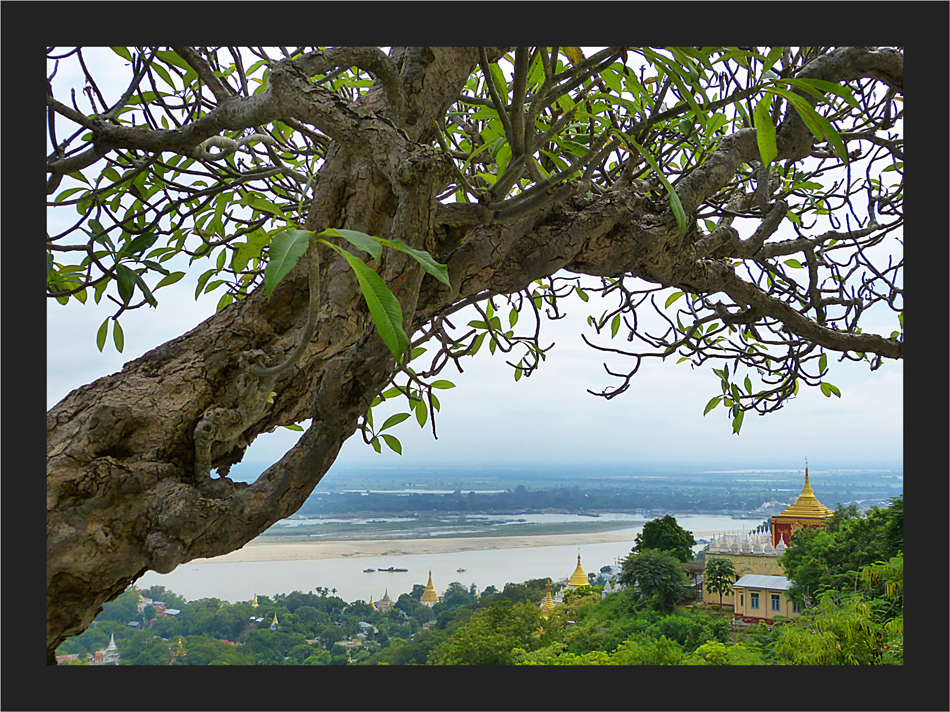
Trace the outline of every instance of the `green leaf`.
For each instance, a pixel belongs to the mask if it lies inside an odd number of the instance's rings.
[[[616,336],[619,330],[621,322],[621,317],[619,313],[611,320],[611,334],[612,338]]]
[[[806,99],[790,91],[780,88],[774,87],[767,90],[776,93],[788,99],[813,135],[820,140],[825,140],[832,145],[836,155],[844,162],[848,161],[847,150],[840,135],[828,120],[816,112]]]
[[[239,204],[247,206],[264,213],[269,213],[281,218],[286,218],[282,209],[270,201],[256,194],[248,193],[240,199]]]
[[[165,286],[168,286],[177,282],[181,280],[185,276],[185,272],[177,272],[171,273],[161,279],[158,283],[155,288],[156,290]]]
[[[410,247],[400,240],[392,240],[376,237],[373,239],[380,243],[409,255],[415,259],[423,268],[425,272],[431,275],[447,286],[450,286],[447,266],[436,261],[428,252]]]
[[[733,419],[733,433],[738,435],[740,431],[742,424],[744,416],[744,411],[740,410],[736,410]]]
[[[399,440],[393,436],[389,434],[382,434],[381,436],[389,447],[391,449],[395,452],[400,455],[402,454],[402,448],[401,444]]]
[[[487,333],[483,333],[476,336],[468,350],[467,349],[466,355],[473,356],[477,354],[481,347],[483,343]]]
[[[660,169],[654,157],[634,140],[629,137],[625,137],[626,141],[636,148],[641,155],[653,169],[668,192],[671,208],[675,216],[680,233],[684,232],[687,226],[687,218],[679,197],[665,176]]]
[[[399,413],[391,416],[387,419],[379,430],[381,432],[404,421],[410,417],[410,413]]]
[[[704,416],[714,409],[721,402],[722,396],[714,396],[707,404],[704,410]]]
[[[116,54],[128,61],[132,61],[132,57],[130,51],[125,47],[110,47],[111,50]]]
[[[124,264],[117,264],[115,268],[118,291],[121,298],[126,305],[130,303],[136,282],[136,273]]]
[[[106,318],[103,322],[99,329],[97,333],[96,341],[98,349],[101,353],[103,351],[108,332],[108,326],[109,318]]]
[[[277,285],[293,268],[309,247],[309,242],[312,232],[303,230],[283,230],[274,235],[270,245],[270,258],[265,271],[265,278],[264,282],[267,296],[270,297]]]
[[[318,234],[318,237],[338,237],[345,240],[358,249],[366,252],[372,256],[374,260],[379,261],[382,251],[382,249],[376,238],[365,233],[358,231],[345,229],[329,228]]]
[[[446,380],[436,380],[429,385],[433,388],[440,389],[450,389],[455,387],[455,384],[450,381]]]
[[[854,108],[858,108],[859,104],[848,87],[840,85],[824,80],[812,78],[790,78],[783,80],[786,83],[804,89],[807,91],[812,88],[831,93],[836,95],[842,98]]]
[[[139,273],[133,272],[136,283],[143,294],[146,301],[149,304],[153,307],[157,307],[157,302],[151,290]]]
[[[113,338],[115,346],[118,352],[122,353],[124,346],[124,334],[119,322],[115,320],[113,331]]]
[[[282,426],[288,430],[299,432],[303,432],[303,427],[298,424],[291,424]]]
[[[676,291],[668,297],[665,303],[665,307],[669,307],[672,304],[678,299],[684,295],[684,292],[680,291]]]
[[[424,427],[427,421],[428,417],[428,410],[424,402],[420,400],[417,403],[415,409],[416,418],[420,426],[420,427]]]
[[[829,397],[833,394],[840,399],[841,395],[840,390],[832,384],[827,382],[822,382],[818,385],[820,385],[821,392],[826,396],[824,397]]]
[[[819,360],[819,369],[822,374],[827,370],[827,355],[824,353],[822,353]]]
[[[800,269],[804,267],[799,261],[793,258],[790,258],[783,263],[789,266],[796,269]]]
[[[400,304],[389,288],[378,274],[367,266],[364,262],[347,251],[331,243],[320,240],[344,257],[354,272],[380,337],[397,359],[401,359],[409,347],[409,339],[402,327],[403,316]]]
[[[756,137],[762,163],[766,167],[777,157],[776,130],[769,114],[771,97],[767,95],[757,103],[754,112],[754,124],[756,132]]]
[[[165,62],[171,65],[176,66],[185,71],[186,77],[186,82],[192,79],[197,79],[197,72],[179,55],[173,51],[160,50],[156,52],[156,57]]]

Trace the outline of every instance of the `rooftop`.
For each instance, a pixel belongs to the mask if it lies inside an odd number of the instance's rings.
[[[746,574],[733,584],[733,588],[760,588],[764,589],[785,591],[789,589],[791,585],[790,580],[784,576],[753,574]]]

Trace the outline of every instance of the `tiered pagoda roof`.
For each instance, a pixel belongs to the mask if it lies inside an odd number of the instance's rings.
[[[785,517],[813,519],[824,519],[834,514],[831,510],[820,502],[815,495],[810,484],[809,479],[808,469],[806,466],[805,473],[805,482],[802,492],[796,502],[789,506],[778,516]]]

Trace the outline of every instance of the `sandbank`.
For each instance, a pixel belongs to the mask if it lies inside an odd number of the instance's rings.
[[[459,537],[412,539],[352,540],[309,542],[279,542],[257,539],[250,542],[240,549],[212,559],[196,559],[191,563],[223,563],[306,560],[451,553],[469,551],[611,543],[629,543],[632,549],[637,532],[622,531],[593,533],[511,536]],[[693,532],[697,538],[713,532]]]

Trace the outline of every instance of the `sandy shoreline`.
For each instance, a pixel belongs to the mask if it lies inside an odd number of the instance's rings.
[[[627,542],[633,547],[636,532],[602,532],[581,534],[560,534],[533,536],[435,538],[423,539],[369,540],[354,540],[311,542],[280,542],[253,540],[240,549],[212,559],[196,559],[190,563],[225,563],[306,560],[450,553],[468,551]],[[697,538],[708,535],[713,532],[693,532]]]

